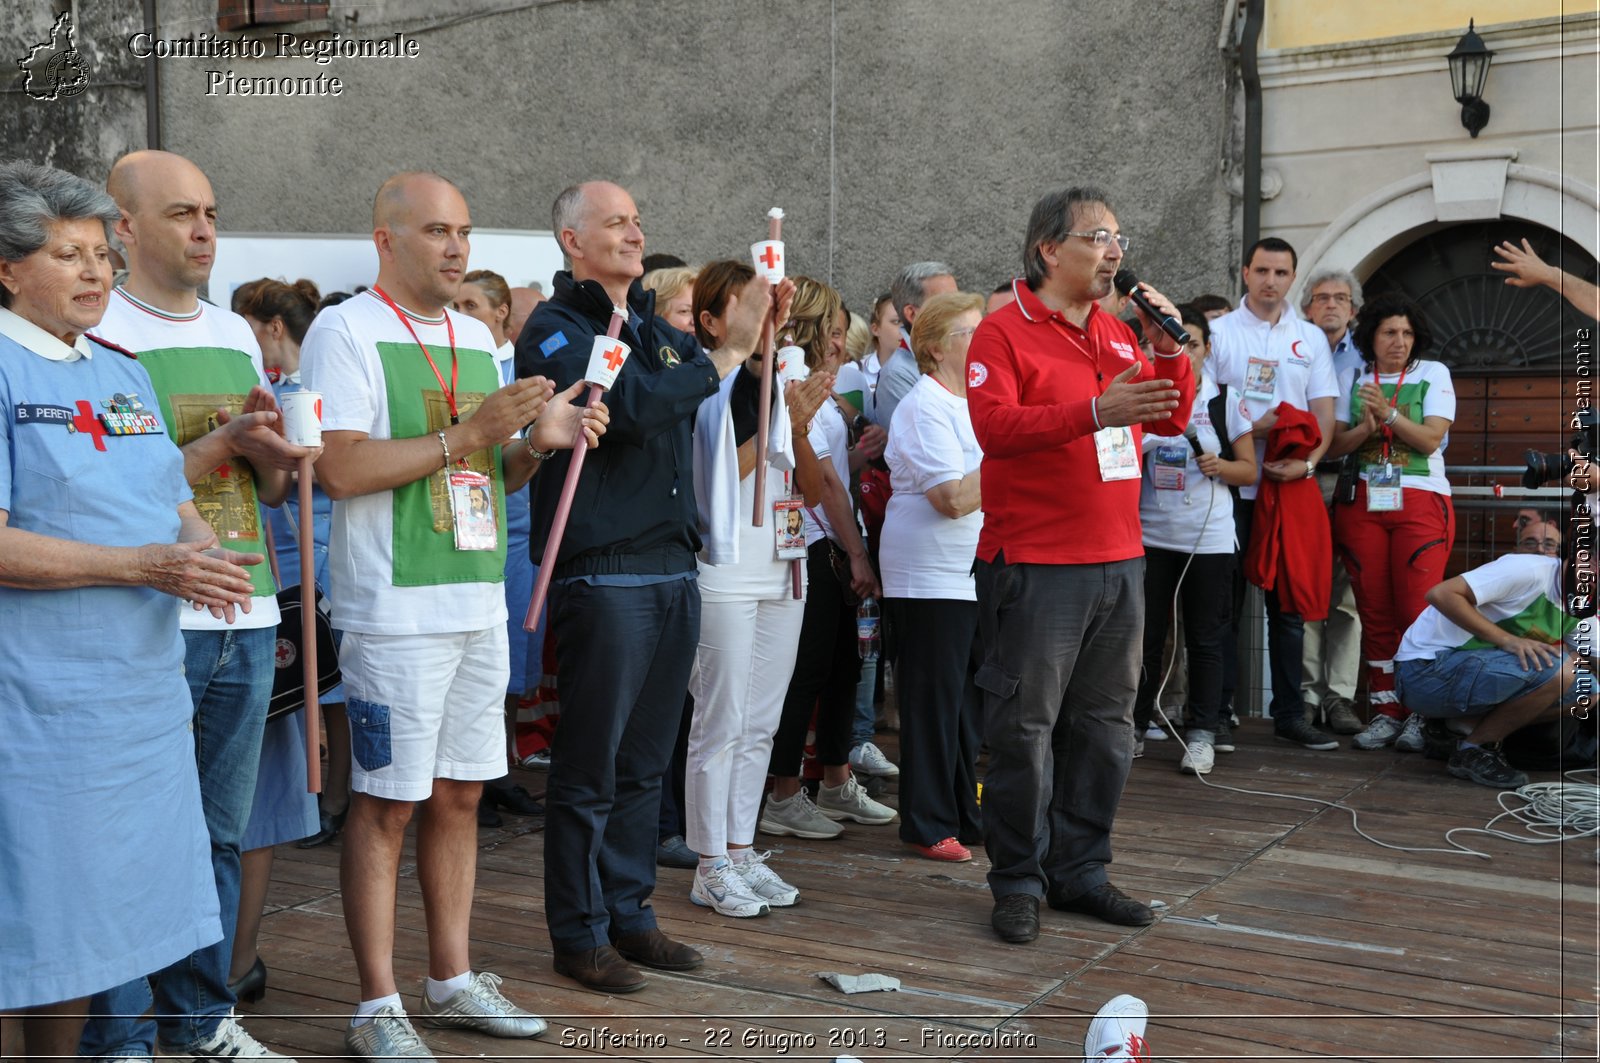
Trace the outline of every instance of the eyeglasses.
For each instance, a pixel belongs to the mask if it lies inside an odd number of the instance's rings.
[[[1315,304],[1325,304],[1329,303],[1338,304],[1348,304],[1352,302],[1351,295],[1344,293],[1317,293],[1312,296],[1310,301]]]
[[[1541,539],[1529,537],[1521,540],[1519,544],[1519,552],[1526,554],[1542,554],[1546,556],[1558,556],[1560,552],[1560,542],[1552,539]]]
[[[970,327],[956,328],[949,331],[946,337],[953,339],[973,335],[976,330],[976,326]]]
[[[1122,235],[1114,235],[1104,228],[1088,232],[1068,231],[1063,235],[1080,237],[1088,239],[1096,246],[1104,248],[1115,242],[1121,251],[1127,252],[1130,245],[1129,239]]]

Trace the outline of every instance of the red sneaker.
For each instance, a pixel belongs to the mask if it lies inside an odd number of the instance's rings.
[[[933,860],[952,862],[966,862],[972,859],[972,852],[954,837],[948,837],[930,846],[914,845],[915,850],[923,857]]]

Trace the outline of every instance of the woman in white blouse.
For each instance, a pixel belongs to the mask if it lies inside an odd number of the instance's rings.
[[[974,293],[957,292],[933,297],[919,309],[912,332],[912,349],[923,375],[895,410],[885,454],[893,487],[882,536],[881,566],[885,605],[893,633],[896,678],[901,712],[900,836],[927,859],[970,861],[969,845],[981,840],[981,822],[975,797],[981,702],[973,679],[978,665],[978,613],[971,569],[982,524],[980,476],[982,453],[971,426],[966,397],[966,356],[971,337],[981,319],[982,298]]]

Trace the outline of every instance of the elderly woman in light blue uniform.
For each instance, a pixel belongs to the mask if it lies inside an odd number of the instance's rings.
[[[85,335],[102,318],[112,277],[106,229],[118,212],[106,194],[71,174],[17,161],[0,166],[0,473],[0,809],[0,1012],[20,1012],[25,1059],[75,1054],[89,995],[163,967],[222,937],[190,730],[192,703],[182,673],[184,646],[177,627],[180,597],[224,613],[249,600],[251,583],[244,571],[210,550],[216,541],[190,499],[179,452],[167,435],[149,378],[136,360]]]

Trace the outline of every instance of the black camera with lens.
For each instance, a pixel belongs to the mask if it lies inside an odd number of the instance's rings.
[[[1548,483],[1563,481],[1573,469],[1574,459],[1570,454],[1542,452],[1531,449],[1525,452],[1525,468],[1521,483],[1526,488],[1533,489]],[[1597,449],[1597,437],[1600,433],[1600,414],[1591,408],[1578,412],[1574,419],[1575,432],[1570,441],[1570,448],[1583,458],[1595,458]]]

